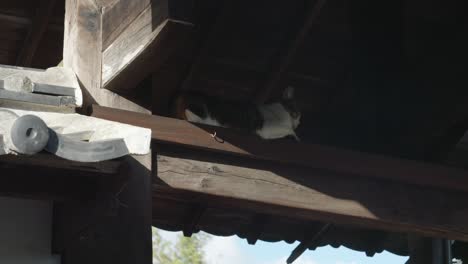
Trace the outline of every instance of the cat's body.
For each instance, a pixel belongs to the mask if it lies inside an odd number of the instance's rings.
[[[295,131],[300,122],[300,112],[295,108],[295,104],[293,100],[293,92],[292,88],[288,88],[285,93],[281,102],[267,104],[257,105],[249,103],[243,103],[224,101],[211,97],[191,94],[180,96],[177,101],[176,108],[176,116],[191,122],[215,126],[235,128],[256,134],[265,139],[274,139],[288,136],[292,136],[299,141]]]

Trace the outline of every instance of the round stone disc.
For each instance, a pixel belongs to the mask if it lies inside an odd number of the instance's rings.
[[[47,126],[44,121],[40,118],[36,116],[32,115],[25,115],[15,120],[11,128],[11,139],[16,151],[22,154],[31,155],[39,152],[44,149],[49,139],[49,131]]]

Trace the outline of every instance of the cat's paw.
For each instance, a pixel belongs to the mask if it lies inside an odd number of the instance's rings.
[[[296,134],[297,133],[293,133],[292,135],[294,139],[298,142],[302,141],[300,139]]]
[[[188,109],[186,109],[185,112],[185,116],[187,120],[187,121],[192,122],[200,122],[201,120],[201,118]]]

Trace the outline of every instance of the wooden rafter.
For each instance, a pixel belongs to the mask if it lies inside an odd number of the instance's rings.
[[[227,0],[222,3],[214,20],[209,24],[202,28],[198,30],[198,37],[196,41],[195,53],[193,57],[193,61],[188,71],[186,76],[183,81],[180,88],[185,91],[190,89],[190,86],[194,76],[200,69],[204,56],[207,52],[208,47],[208,43],[214,38],[214,34],[222,27],[222,23],[220,23],[222,17],[227,14],[233,2],[232,0]]]
[[[347,225],[391,231],[413,233],[425,236],[434,236],[466,241],[468,237],[468,230],[465,223],[468,219],[468,213],[464,205],[468,200],[468,194],[433,188],[429,188],[381,180],[363,178],[340,174],[330,174],[324,171],[281,165],[269,162],[249,161],[239,161],[233,158],[182,149],[174,151],[174,147],[162,147],[158,147],[157,181],[153,181],[153,193],[159,193],[163,189],[173,190],[173,197],[178,192],[190,192],[186,196],[192,202],[202,203],[208,207],[216,207],[232,206],[261,213],[301,219],[328,222],[339,225]]]
[[[259,89],[258,93],[255,99],[257,103],[263,103],[268,100],[268,98],[272,91],[276,90],[280,83],[286,76],[287,72],[304,40],[312,27],[316,22],[320,14],[322,8],[325,4],[327,0],[311,0],[310,8],[307,13],[307,16],[303,24],[300,28],[298,32],[291,41],[287,47],[287,51],[278,58],[278,63],[274,65],[272,70],[269,76],[263,89]]]
[[[36,11],[36,15],[32,21],[31,25],[21,50],[18,56],[16,64],[19,66],[23,66],[27,67],[31,66],[34,56],[42,38],[44,34],[47,29],[51,16],[55,6],[56,0],[47,0],[40,3],[38,8]]]
[[[321,226],[319,230],[314,232],[314,234],[308,237],[303,241],[294,249],[290,255],[287,260],[287,264],[291,264],[292,263],[304,253],[309,247],[313,247],[317,245],[323,236],[328,230],[330,228],[331,224],[323,224],[325,225]]]
[[[189,148],[246,157],[251,159],[272,161],[280,163],[326,170],[338,173],[344,173],[353,177],[357,176],[397,181],[405,183],[461,191],[468,191],[468,171],[461,169],[432,164],[376,155],[313,144],[301,144],[285,140],[273,141],[265,141],[255,136],[242,134],[225,128],[204,126],[190,123],[186,121],[152,115],[148,115],[102,107],[94,105],[91,110],[91,115],[97,117],[110,120],[144,127],[152,129],[152,137],[155,142],[176,145],[182,145]]]

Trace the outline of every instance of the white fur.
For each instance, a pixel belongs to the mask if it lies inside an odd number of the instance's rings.
[[[298,142],[299,140],[295,132],[295,130],[300,122],[300,117],[296,119],[292,118],[288,111],[284,107],[281,103],[272,103],[274,104],[263,105],[258,107],[258,109],[263,118],[264,122],[262,127],[255,132],[264,139],[275,139],[282,138],[288,136],[293,136]],[[209,116],[203,119],[186,108],[185,113],[187,120],[191,122],[209,125],[222,127],[222,125],[216,120]]]
[[[263,105],[258,108],[264,120],[263,127],[256,131],[259,136],[265,139],[273,139],[282,138],[288,136],[292,136],[299,141],[299,139],[296,134],[295,131],[300,122],[300,117],[294,120],[289,113],[282,104],[278,103],[272,103],[274,104]]]
[[[217,126],[222,127],[222,125],[216,120],[209,116],[206,118],[204,118],[204,119],[195,114],[188,109],[186,109],[185,112],[186,117],[189,122],[191,122],[209,125],[213,126]]]

